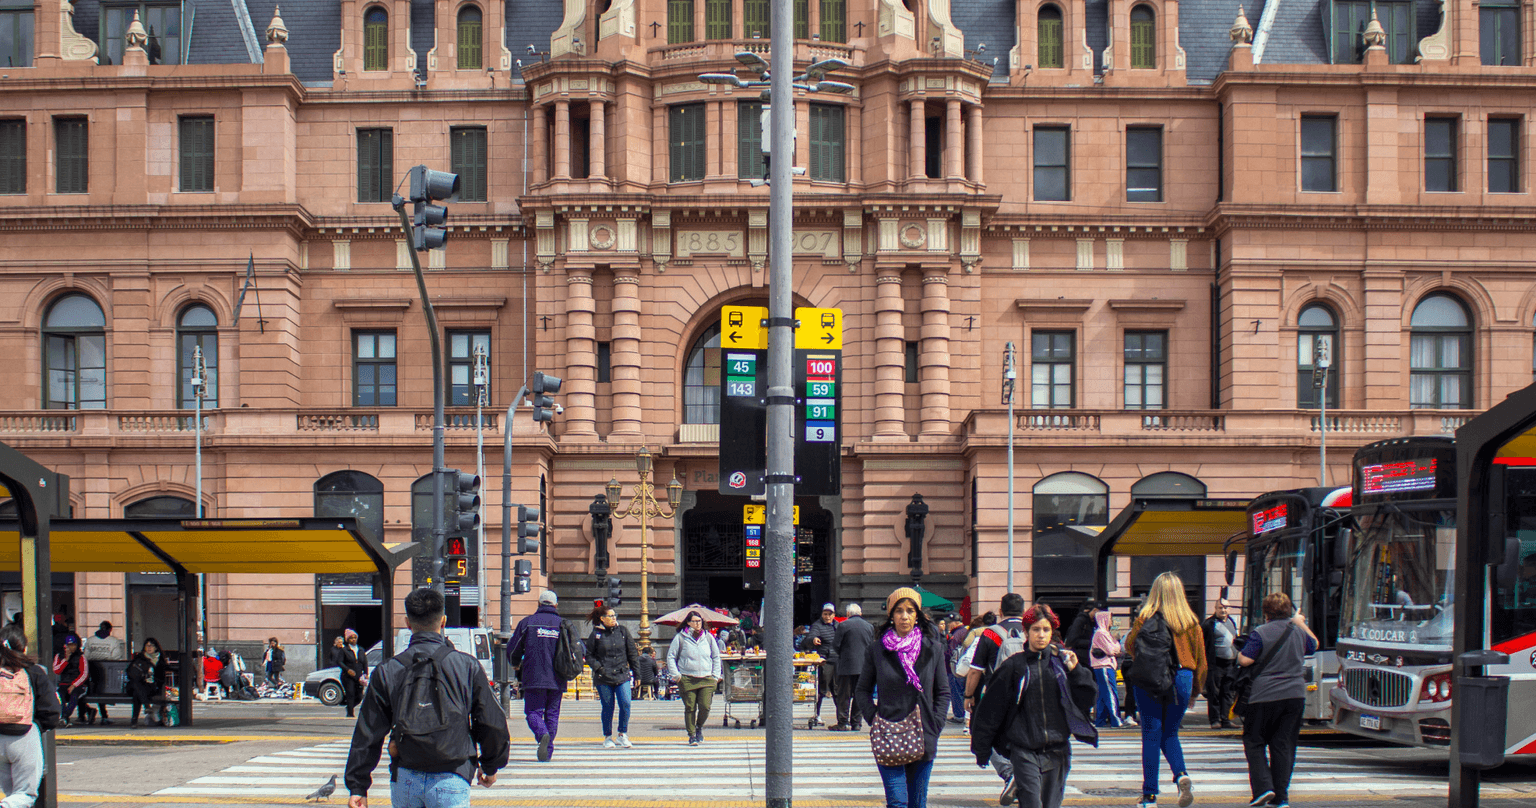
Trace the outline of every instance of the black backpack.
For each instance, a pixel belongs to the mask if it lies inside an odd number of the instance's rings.
[[[430,655],[409,649],[395,658],[403,664],[404,671],[392,694],[395,716],[391,737],[395,744],[392,758],[405,768],[426,772],[452,772],[476,755],[476,750],[470,732],[470,721],[464,707],[449,699],[443,661],[455,650],[445,643]]]
[[[1177,669],[1173,633],[1161,614],[1154,614],[1142,624],[1130,652],[1135,662],[1125,674],[1127,682],[1145,691],[1160,703],[1169,703],[1174,697],[1174,676]]]
[[[577,679],[583,671],[584,661],[584,647],[571,622],[562,619],[552,663],[553,671],[558,679],[567,682]]]

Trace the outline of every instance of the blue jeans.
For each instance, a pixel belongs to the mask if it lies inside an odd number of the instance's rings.
[[[433,773],[422,772],[400,767],[396,778],[390,785],[391,808],[470,808],[470,784],[454,772]]]
[[[1156,702],[1150,693],[1139,687],[1134,688],[1141,722],[1143,785],[1143,795],[1158,795],[1159,755],[1166,756],[1174,780],[1187,772],[1178,733],[1190,701],[1193,681],[1193,672],[1187,669],[1180,669],[1174,678],[1174,700],[1167,704]]]
[[[966,717],[966,712],[964,706],[965,678],[955,676],[951,673],[949,677],[951,706],[954,717],[963,721]]]
[[[934,762],[932,758],[901,766],[890,767],[877,765],[883,782],[887,808],[926,808],[926,793]]]
[[[1112,668],[1092,668],[1098,690],[1094,719],[1095,725],[1099,727],[1120,727],[1122,723],[1119,717],[1118,691],[1116,685],[1116,670]]]
[[[618,685],[610,685],[599,682],[595,685],[601,702],[601,713],[603,730],[605,737],[613,735],[613,718],[615,703],[617,699],[619,714],[618,733],[626,734],[631,710],[631,691],[629,681]]]

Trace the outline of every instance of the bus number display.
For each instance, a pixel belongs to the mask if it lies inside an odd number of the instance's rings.
[[[835,427],[834,422],[828,421],[819,422],[807,421],[805,425],[807,442],[816,443],[830,443],[835,442]]]
[[[1288,522],[1288,507],[1284,502],[1251,514],[1253,535],[1258,535],[1286,527]]]
[[[1360,466],[1361,494],[1366,495],[1431,490],[1437,486],[1437,460],[1433,458],[1408,460]]]

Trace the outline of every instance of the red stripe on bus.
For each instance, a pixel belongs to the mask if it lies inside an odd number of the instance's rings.
[[[1536,741],[1532,741],[1515,752],[1515,754],[1531,754],[1536,753]]]
[[[1493,650],[1508,654],[1526,650],[1536,647],[1536,631],[1528,634],[1505,641],[1494,645]]]

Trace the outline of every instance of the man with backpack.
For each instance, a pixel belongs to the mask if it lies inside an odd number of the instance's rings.
[[[558,612],[558,596],[553,590],[545,590],[539,595],[537,611],[520,621],[508,646],[508,661],[518,673],[524,704],[525,720],[538,742],[537,759],[545,763],[553,756],[553,743],[557,734],[561,703],[568,682],[580,676],[582,663],[581,644],[573,628],[563,621]],[[570,668],[574,657],[574,671]]]
[[[425,808],[429,806],[469,805],[469,788],[474,781],[489,788],[509,757],[509,736],[505,715],[497,704],[482,667],[473,656],[453,649],[441,633],[446,623],[443,595],[424,587],[412,592],[405,600],[407,623],[413,632],[408,649],[376,667],[361,705],[345,770],[345,783],[350,793],[349,808],[367,808],[367,795],[386,737],[390,744],[390,795],[392,808]]]
[[[965,709],[973,714],[985,691],[987,682],[1003,661],[1023,650],[1027,646],[1028,632],[1022,620],[1025,608],[1024,598],[1016,593],[1006,593],[1000,601],[1001,619],[994,625],[986,629],[976,638],[965,682]],[[1013,766],[1007,757],[994,751],[991,757],[992,765],[1005,784],[998,801],[1003,805],[1012,804],[1014,797]]]

